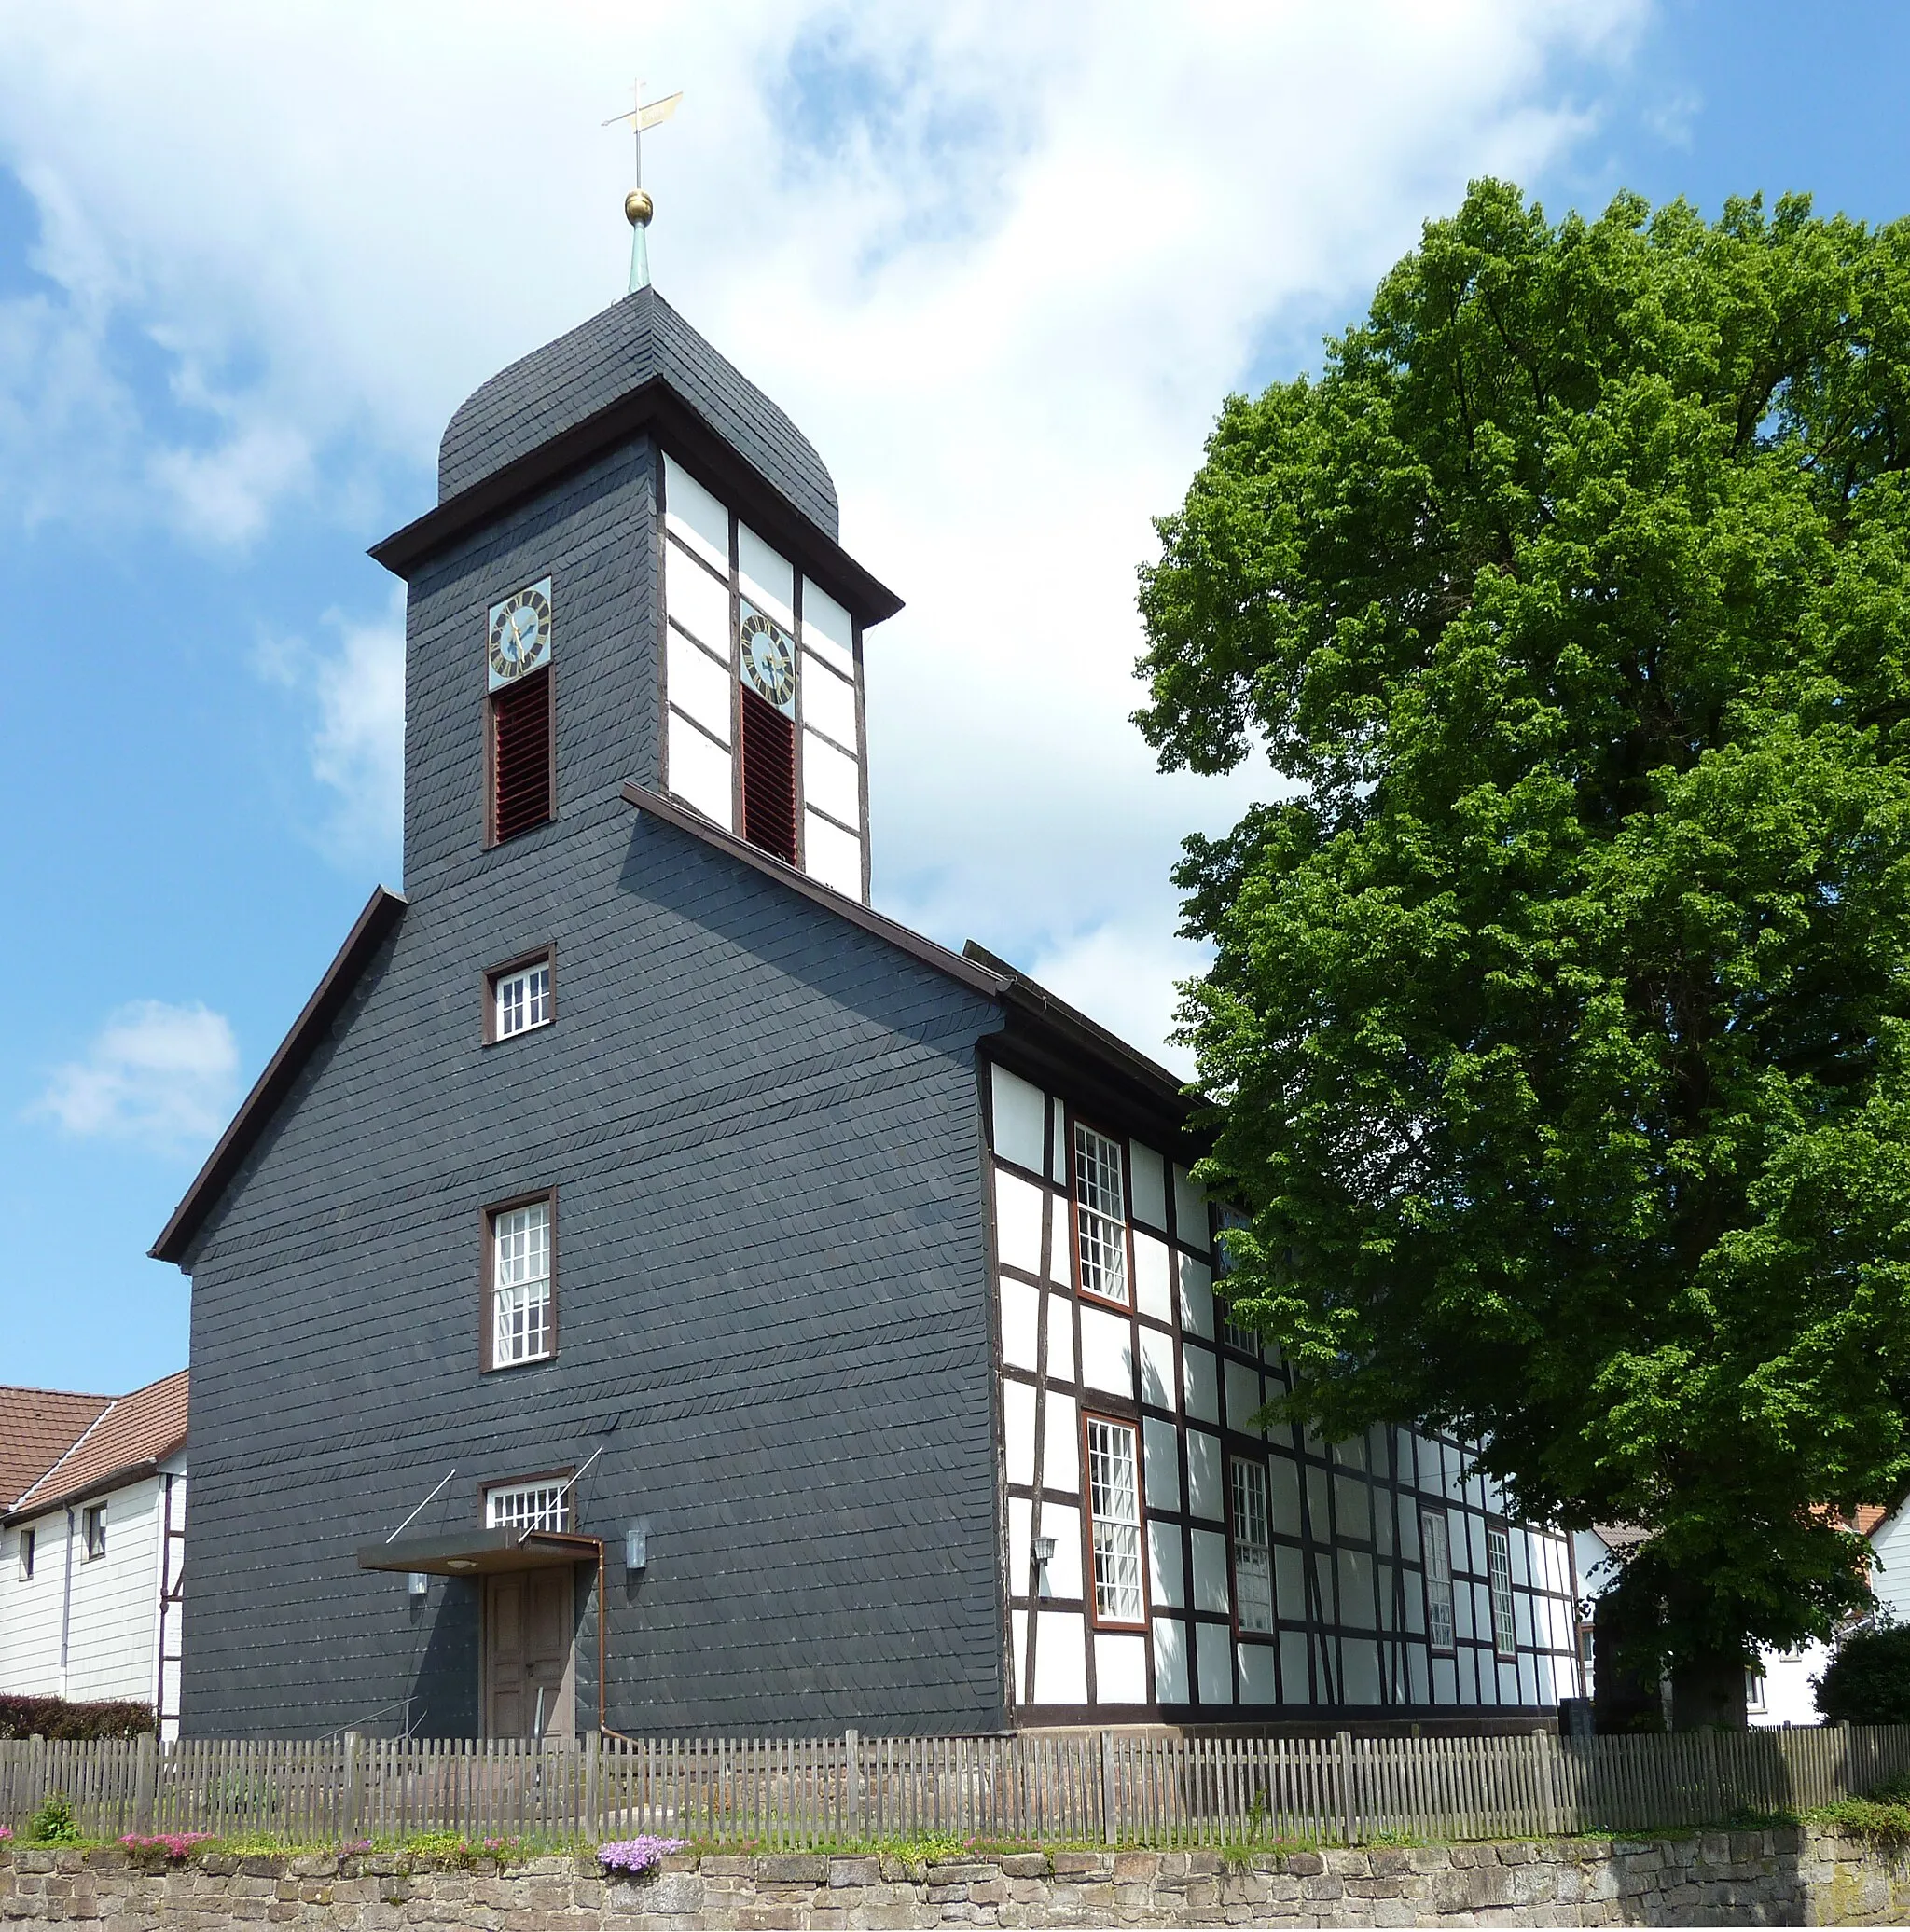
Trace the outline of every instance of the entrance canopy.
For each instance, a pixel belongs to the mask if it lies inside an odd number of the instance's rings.
[[[448,1535],[408,1538],[358,1548],[356,1565],[362,1570],[468,1576],[570,1566],[597,1560],[601,1550],[596,1539],[549,1531],[501,1528],[473,1529]]]

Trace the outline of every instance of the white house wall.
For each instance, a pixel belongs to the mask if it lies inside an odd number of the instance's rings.
[[[998,1341],[1004,1431],[1003,1523],[1015,1703],[1025,1720],[1059,1722],[1095,1717],[1223,1720],[1330,1710],[1538,1712],[1576,1692],[1572,1556],[1563,1537],[1503,1518],[1493,1486],[1468,1471],[1461,1445],[1385,1427],[1332,1447],[1288,1426],[1254,1430],[1252,1416],[1288,1387],[1277,1352],[1231,1329],[1212,1289],[1213,1240],[1209,1208],[1187,1171],[1141,1141],[1124,1148],[1132,1273],[1126,1309],[1077,1293],[1069,1177],[1073,1116],[1067,1102],[995,1066],[987,1080],[998,1276]],[[1145,1629],[1097,1628],[1080,1447],[1083,1412],[1107,1415],[1139,1429]],[[1242,1459],[1266,1470],[1276,1627],[1264,1635],[1239,1627],[1230,1466]],[[1452,1554],[1455,1640],[1449,1651],[1431,1649],[1419,1528],[1424,1512],[1446,1513]],[[1510,1655],[1495,1652],[1486,1537],[1488,1525],[1507,1532],[1516,1641]],[[1039,1538],[1055,1539],[1045,1580],[1031,1552]]]
[[[159,1590],[164,1540],[166,1472],[162,1472],[0,1532],[0,1691],[64,1697],[74,1701],[125,1700],[154,1704],[159,1693]],[[104,1552],[97,1559],[86,1557],[82,1512],[93,1501],[104,1506]],[[36,1531],[34,1576],[21,1578],[19,1542],[23,1529]],[[183,1463],[172,1466],[173,1525],[183,1529],[185,1493]],[[177,1627],[169,1630],[169,1649],[177,1651]],[[168,1708],[176,1713],[176,1688]]]

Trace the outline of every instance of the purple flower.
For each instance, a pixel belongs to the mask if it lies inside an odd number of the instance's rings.
[[[630,1840],[607,1843],[598,1847],[597,1858],[607,1873],[635,1877],[653,1869],[664,1856],[686,1849],[689,1842],[680,1838],[664,1838],[647,1834]]]

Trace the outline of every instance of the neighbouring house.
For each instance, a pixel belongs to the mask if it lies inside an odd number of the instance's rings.
[[[1215,1216],[1189,1173],[1202,1148],[1176,1078],[980,947],[952,953],[872,909],[864,643],[901,601],[841,546],[834,483],[791,420],[646,286],[489,380],[456,411],[441,443],[437,504],[372,552],[408,583],[404,895],[380,889],[152,1250],[191,1275],[195,1456],[183,1721],[189,1735],[263,1736],[357,1727],[426,1733],[962,1732],[1073,1723],[1536,1725],[1578,1687],[1569,1541],[1507,1515],[1458,1445],[1387,1428],[1337,1446],[1256,1419],[1285,1373],[1214,1294]],[[976,621],[1006,622],[970,559]]]
[[[1816,1682],[1830,1661],[1831,1647],[1813,1639],[1796,1650],[1785,1651],[1763,1647],[1758,1666],[1746,1671],[1746,1716],[1750,1726],[1774,1728],[1815,1725],[1822,1721],[1815,1702]],[[1902,1511],[1888,1512],[1875,1505],[1858,1508],[1847,1525],[1871,1539],[1879,1560],[1872,1582],[1880,1610],[1891,1622],[1910,1620],[1910,1531],[1901,1526]],[[1616,1579],[1618,1558],[1642,1539],[1642,1533],[1626,1525],[1600,1525],[1574,1536],[1576,1567],[1591,1608]],[[1593,1618],[1588,1616],[1582,1627],[1583,1660],[1588,1696],[1597,1681],[1592,1649]]]
[[[164,1738],[178,1735],[188,1387],[184,1370],[119,1398],[0,1387],[0,1692],[57,1696],[78,1702],[122,1700],[152,1704]]]

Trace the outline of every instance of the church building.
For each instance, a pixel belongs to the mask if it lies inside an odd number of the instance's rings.
[[[901,600],[841,545],[835,486],[809,438],[637,276],[644,286],[479,387],[444,433],[436,504],[373,550],[408,586],[403,894],[380,888],[153,1249],[192,1276],[193,1509],[186,1525],[183,1725],[187,1735],[685,1733],[990,1732],[1024,1725],[1537,1724],[1577,1688],[1572,1557],[1562,1537],[1508,1518],[1456,1445],[1386,1428],[1335,1446],[1257,1420],[1283,1371],[1215,1295],[1215,1214],[1189,1173],[1201,1150],[1176,1078],[977,945],[950,953],[872,908],[864,640]]]

